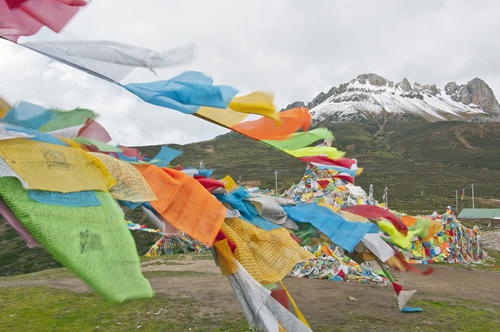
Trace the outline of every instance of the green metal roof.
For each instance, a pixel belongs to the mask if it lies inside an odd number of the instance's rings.
[[[500,219],[500,209],[484,209],[486,208],[478,209],[464,208],[460,213],[458,216],[458,219],[478,219],[482,218],[487,219],[491,219],[496,218]]]

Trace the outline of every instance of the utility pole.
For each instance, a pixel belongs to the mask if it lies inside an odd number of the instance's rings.
[[[274,171],[275,177],[275,194],[279,193],[278,192],[277,183],[277,174],[280,173],[276,170]]]
[[[388,207],[388,189],[389,188],[385,187],[384,195],[383,198],[385,198],[385,203],[387,209]]]
[[[474,186],[473,182],[471,186],[472,190],[472,197],[473,209],[475,208],[474,197]]]
[[[456,190],[456,210],[458,214],[458,190]]]

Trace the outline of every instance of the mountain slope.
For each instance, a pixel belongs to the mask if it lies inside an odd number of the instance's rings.
[[[413,87],[406,78],[395,84],[375,74],[364,74],[341,86],[323,102],[310,110],[315,122],[321,122],[328,118],[332,121],[349,121],[360,115],[367,118],[380,116],[389,113],[409,113],[420,116],[431,122],[451,120],[459,120],[466,121],[474,117],[483,117],[490,114],[498,114],[500,110],[498,103],[489,87],[482,81],[476,78],[464,86],[457,86],[454,82],[447,85],[443,91],[434,85],[421,85],[415,82]]]

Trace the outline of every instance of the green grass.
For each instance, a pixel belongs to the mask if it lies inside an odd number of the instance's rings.
[[[194,297],[174,297],[159,292],[150,300],[139,300],[118,304],[109,304],[94,293],[78,293],[39,286],[37,287],[20,287],[0,288],[0,331],[84,331],[93,330],[118,331],[187,331],[248,331],[248,325],[243,315],[239,313],[221,312]],[[420,295],[433,297],[433,299],[412,299],[406,306],[423,308],[424,312],[404,314],[396,312],[386,315],[374,314],[369,311],[362,315],[339,314],[333,306],[331,313],[323,318],[309,321],[314,331],[495,331],[500,323],[500,305],[484,303],[456,298],[440,298],[432,294],[420,293]]]
[[[193,331],[248,331],[248,325],[243,315],[238,313],[220,313],[193,298],[175,298],[166,294],[158,293],[150,300],[141,300],[131,301],[121,304],[109,304],[97,295],[93,293],[76,293],[44,287],[15,287],[0,289],[0,331],[87,331],[92,330],[117,331],[185,331],[189,329]]]
[[[183,254],[185,253],[170,255],[164,255],[151,257],[141,256],[140,258],[141,262],[157,261],[162,262],[170,261],[187,260],[213,260],[213,256],[212,256],[211,252],[191,252]]]
[[[59,268],[55,269],[49,269],[32,273],[24,274],[17,275],[5,276],[0,277],[0,282],[18,281],[41,280],[47,279],[64,278],[68,278],[77,277],[73,273],[66,268]]]
[[[143,273],[144,277],[148,278],[159,277],[173,277],[195,275],[201,275],[206,274],[205,272],[187,271],[146,271],[144,272]]]

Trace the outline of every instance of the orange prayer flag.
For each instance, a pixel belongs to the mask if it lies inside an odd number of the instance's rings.
[[[288,139],[301,128],[305,131],[307,131],[310,125],[312,118],[308,110],[304,108],[296,108],[278,113],[281,120],[281,126],[276,126],[275,120],[267,117],[263,117],[257,120],[244,122],[229,127],[230,129],[257,140],[284,140]]]
[[[403,224],[407,226],[414,226],[418,218],[416,217],[409,216],[405,215],[404,214],[401,218]]]
[[[149,202],[156,211],[175,227],[193,238],[209,246],[212,244],[224,220],[226,211],[223,205],[212,195],[196,180],[186,175],[182,172],[171,169],[161,169],[155,165],[145,164],[134,164],[133,166],[141,173],[158,200]]]

